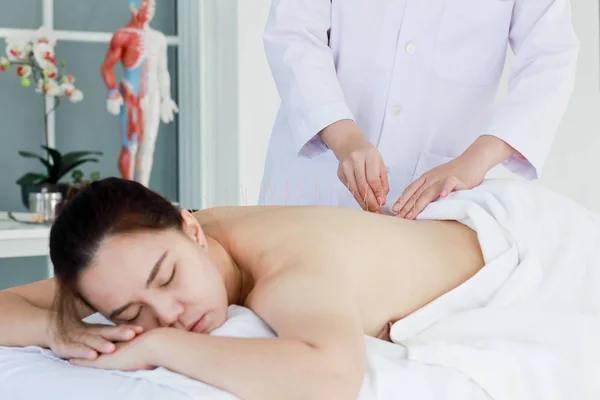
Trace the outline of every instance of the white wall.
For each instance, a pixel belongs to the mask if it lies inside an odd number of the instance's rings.
[[[280,102],[265,56],[262,39],[262,34],[272,0],[239,0],[238,5],[238,59],[239,63],[238,78],[239,113],[239,146],[240,190],[241,204],[257,204],[268,142],[273,124]]]
[[[570,106],[557,135],[545,170],[539,183],[576,200],[589,208],[600,211],[600,163],[600,106],[599,19],[598,0],[577,0],[572,2],[574,25],[581,42],[581,48],[576,86]],[[262,45],[262,34],[271,0],[238,0],[238,46],[239,146],[239,176],[242,189],[241,204],[255,204],[258,195],[267,145],[279,100],[265,57]],[[491,176],[509,176],[507,172],[501,170]]]
[[[597,0],[572,0],[573,18],[575,29],[581,42],[581,46],[576,87],[569,108],[561,125],[549,158],[547,167],[542,177],[542,184],[575,199],[591,209],[600,211],[600,84],[599,80],[600,72],[599,56],[600,52],[599,39],[599,13]]]

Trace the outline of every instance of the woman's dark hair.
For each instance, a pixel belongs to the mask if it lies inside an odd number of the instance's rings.
[[[182,218],[178,209],[165,198],[136,182],[118,178],[107,178],[88,185],[67,202],[52,226],[50,234],[50,255],[58,285],[54,304],[56,320],[55,326],[60,334],[66,335],[68,327],[79,321],[77,317],[77,304],[81,302],[93,309],[78,293],[77,286],[80,275],[93,261],[102,241],[111,235],[145,231],[161,231],[171,229],[182,229]]]

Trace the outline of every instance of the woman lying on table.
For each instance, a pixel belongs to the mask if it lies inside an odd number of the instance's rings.
[[[51,229],[50,248],[57,278],[0,291],[0,346],[45,346],[76,365],[107,369],[136,370],[161,366],[222,389],[244,399],[356,399],[361,388],[366,364],[364,335],[386,338],[390,324],[408,315],[469,279],[485,265],[475,231],[455,221],[413,221],[350,209],[327,207],[245,207],[215,208],[194,213],[174,208],[166,199],[135,182],[112,178],[90,184],[67,204]],[[231,303],[249,307],[277,333],[277,339],[242,339],[206,335],[224,323]],[[117,327],[85,325],[79,321],[97,311],[115,323]]]

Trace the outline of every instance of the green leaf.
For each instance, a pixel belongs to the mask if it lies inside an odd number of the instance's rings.
[[[78,151],[74,152],[70,152],[63,155],[63,164],[65,165],[69,165],[75,162],[84,157],[91,155],[103,155],[103,153],[98,151]]]
[[[20,151],[17,153],[23,157],[28,158],[43,158],[39,155],[31,152],[25,151]]]
[[[62,160],[62,154],[57,150],[53,148],[48,147],[44,145],[40,146],[47,151],[52,157],[54,159],[58,161]]]
[[[63,168],[62,156],[60,152],[55,149],[42,145],[41,147],[45,149],[50,155],[52,159],[52,166],[49,175],[50,179],[57,181],[62,177],[61,171]]]
[[[26,158],[35,158],[39,160],[47,169],[49,174],[52,169],[52,165],[44,158],[41,156],[31,152],[23,151],[19,151],[18,154]]]
[[[30,172],[25,174],[18,179],[16,183],[20,185],[29,184],[34,184],[43,183],[44,181],[48,179],[48,177],[47,176],[43,174],[35,173]]]
[[[90,178],[92,181],[96,181],[101,179],[101,175],[100,172],[96,171],[90,174]]]
[[[70,165],[65,165],[61,171],[60,172],[60,177],[61,177],[65,175],[70,171],[78,166],[88,162],[94,162],[94,163],[98,162],[98,159],[93,159],[89,158],[91,159],[85,159],[79,160]]]
[[[77,169],[72,172],[71,176],[75,184],[76,183],[80,183],[84,175],[84,174],[81,170]]]

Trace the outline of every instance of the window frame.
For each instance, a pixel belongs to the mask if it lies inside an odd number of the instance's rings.
[[[207,148],[201,145],[205,142],[201,121],[197,116],[205,113],[200,112],[200,93],[196,93],[198,88],[188,83],[197,81],[202,74],[197,73],[201,66],[201,48],[199,44],[201,34],[200,7],[198,0],[177,0],[177,35],[167,35],[167,46],[178,47],[178,66],[177,75],[178,101],[180,109],[177,132],[178,138],[178,197],[181,206],[191,208],[204,208],[206,204],[204,200],[206,191],[205,178],[207,169],[205,164],[206,154],[210,153]],[[54,0],[40,0],[42,4],[42,26],[53,30],[58,42],[97,43],[109,43],[113,32],[103,32],[58,30],[54,29]],[[0,38],[26,34],[32,34],[36,30],[7,28],[0,26]],[[49,146],[53,148],[56,144],[56,126],[55,115],[51,113],[48,119]],[[54,98],[48,98],[46,104],[47,112],[54,107]]]

